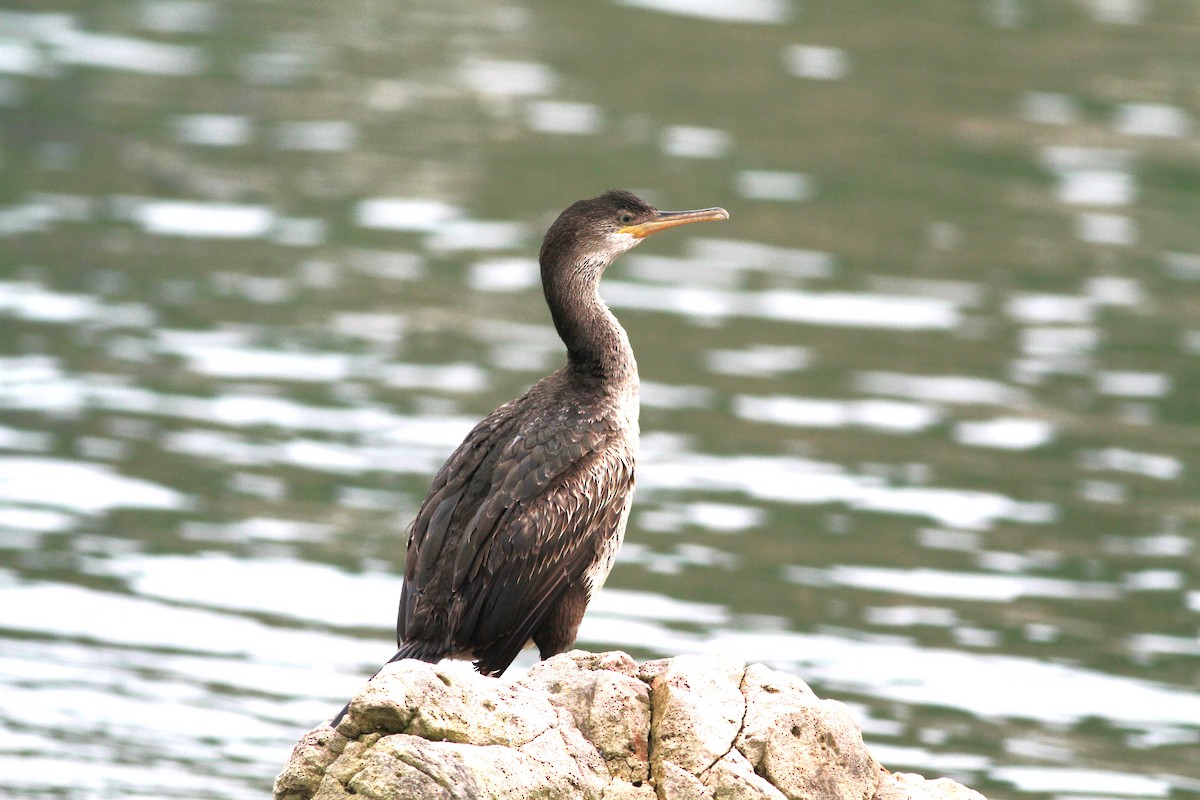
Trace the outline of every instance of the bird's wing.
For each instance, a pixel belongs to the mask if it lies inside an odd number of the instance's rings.
[[[476,643],[475,650],[482,671],[501,673],[534,634],[568,588],[581,582],[623,523],[633,482],[633,455],[623,444],[596,449],[583,455],[567,469],[504,512],[470,558],[456,558],[457,602],[461,609],[457,627],[464,640]],[[464,557],[472,548],[466,548],[458,553]]]
[[[513,656],[524,645],[566,587],[580,578],[595,559],[597,546],[617,529],[632,482],[633,457],[616,428],[574,418],[528,426],[525,433],[513,433],[501,418],[484,420],[440,471],[413,526],[398,624],[398,639],[441,638],[446,633],[428,627],[452,625],[451,640],[475,648],[513,638]],[[417,614],[421,602],[447,607],[443,615]]]
[[[498,440],[502,440],[511,422],[510,403],[500,407],[477,424],[439,470],[410,528],[397,628],[397,639],[400,645],[414,634],[412,628],[416,601],[433,579],[449,534],[461,527],[474,511],[473,507],[486,492],[491,483],[490,470],[484,466],[492,455]]]

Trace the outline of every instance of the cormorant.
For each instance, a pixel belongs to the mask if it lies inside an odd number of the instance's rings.
[[[680,212],[661,212],[628,191],[613,190],[569,206],[547,230],[539,258],[544,295],[556,328],[567,349],[567,363],[477,424],[437,473],[411,527],[397,626],[398,651],[390,662],[410,657],[433,663],[445,658],[470,659],[480,673],[499,677],[532,639],[544,659],[571,648],[590,597],[604,584],[621,543],[630,510],[639,427],[639,376],[627,334],[597,292],[601,275],[614,259],[652,234],[681,224],[729,218],[722,207]]]

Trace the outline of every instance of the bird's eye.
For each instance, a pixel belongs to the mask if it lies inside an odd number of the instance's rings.
[[[619,219],[622,224],[630,224],[633,220],[633,215],[628,212],[624,212],[620,215]]]

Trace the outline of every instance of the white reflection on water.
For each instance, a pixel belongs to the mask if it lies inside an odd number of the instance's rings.
[[[1020,294],[1010,298],[1006,304],[1006,312],[1013,319],[1024,324],[1084,324],[1093,322],[1094,318],[1093,302],[1088,298],[1079,296],[1055,294]]]
[[[1068,795],[1079,795],[1155,797],[1165,797],[1171,794],[1172,784],[1164,779],[1102,770],[1051,766],[1001,766],[989,773],[993,779],[1013,784],[1019,791],[1042,793],[1064,793]]]
[[[722,290],[736,289],[742,284],[746,270],[742,265],[724,261],[719,258],[698,260],[690,257],[676,257],[653,254],[635,253],[622,260],[616,270],[640,281],[655,284],[677,284],[692,288],[710,288]],[[617,281],[610,277],[603,284],[604,289]]]
[[[668,155],[683,158],[714,159],[723,157],[733,145],[732,136],[724,130],[692,126],[669,126],[664,129],[661,150]]]
[[[348,266],[364,274],[388,281],[409,281],[421,278],[424,273],[422,257],[414,253],[394,250],[350,249],[347,254],[349,257]],[[433,225],[439,224],[434,220]]]
[[[1143,22],[1149,10],[1149,3],[1145,0],[1087,0],[1082,5],[1087,9],[1092,19],[1100,23],[1112,25],[1137,25]]]
[[[791,345],[760,345],[756,344],[743,349],[721,349],[708,351],[704,355],[709,371],[719,374],[767,377],[783,373],[798,371],[808,368],[812,362],[811,350],[807,347]]]
[[[143,0],[139,7],[140,21],[141,26],[149,30],[160,33],[193,34],[206,33],[213,29],[218,18],[216,4],[210,0]]]
[[[841,502],[858,509],[924,517],[946,526],[971,530],[985,530],[1002,520],[1031,524],[1045,524],[1057,519],[1057,507],[1049,503],[1019,501],[998,493],[922,486],[889,486],[874,476],[854,473],[839,464],[789,457],[747,456],[724,457],[699,454],[681,454],[656,446],[660,443],[653,437],[644,437],[643,456],[639,464],[639,490],[644,498],[659,490],[697,490],[738,492],[758,499],[803,505]]]
[[[945,404],[954,404],[1014,406],[1024,404],[1028,392],[998,381],[967,376],[947,375],[921,375],[876,371],[863,371],[855,375],[855,385],[861,392],[898,396]]]
[[[908,628],[916,626],[943,627],[951,627],[959,624],[959,616],[953,609],[923,606],[881,606],[865,608],[863,614],[864,621],[870,624],[879,626]]]
[[[488,384],[487,371],[473,363],[465,362],[456,364],[419,364],[393,363],[378,365],[372,373],[385,385],[398,388],[456,393],[479,392],[486,388]]]
[[[1189,282],[1200,282],[1200,253],[1166,252],[1161,254],[1163,270],[1171,277],[1177,280]]]
[[[1127,640],[1126,645],[1131,653],[1143,664],[1152,661],[1153,657],[1161,655],[1200,657],[1200,640],[1193,637],[1146,633],[1131,635]],[[1194,610],[1200,610],[1200,599],[1188,605]],[[1200,732],[1192,738],[1200,741]]]
[[[1161,373],[1138,371],[1102,371],[1096,374],[1096,391],[1101,394],[1122,397],[1157,398],[1166,396],[1171,391],[1171,376]]]
[[[771,319],[820,325],[911,330],[950,329],[957,327],[960,321],[957,303],[939,298],[894,296],[879,294],[836,292],[818,293],[794,291],[764,292],[758,299],[758,314]]]
[[[340,474],[358,474],[379,470],[424,474],[436,468],[444,454],[440,449],[424,453],[414,452],[412,448],[354,445],[299,438],[290,439],[284,442],[262,443],[228,432],[199,429],[170,432],[163,437],[162,447],[164,451],[213,460],[219,463],[246,467],[293,466],[320,472]],[[271,484],[281,487],[270,492],[271,496],[285,494],[281,484]],[[265,476],[258,476],[257,481],[271,481]]]
[[[1076,230],[1081,241],[1097,244],[1132,245],[1137,241],[1138,233],[1136,223],[1132,218],[1123,215],[1102,213],[1085,213],[1078,216]]]
[[[786,201],[797,202],[810,199],[814,192],[814,181],[806,174],[794,172],[758,170],[744,170],[738,174],[736,186],[739,195],[749,199]]]
[[[6,549],[33,549],[14,545],[13,537],[19,537],[23,534],[31,534],[68,531],[76,527],[77,521],[74,516],[56,511],[38,508],[0,507],[0,530],[4,531],[5,537],[2,546]],[[32,535],[26,541],[36,545],[37,537]]]
[[[132,219],[149,234],[204,238],[237,239],[263,237],[269,233],[276,220],[275,212],[266,206],[254,205],[157,200],[145,200],[133,210]]]
[[[93,408],[185,419],[234,427],[266,426],[283,430],[306,430],[333,433],[371,433],[379,435],[382,441],[444,448],[443,456],[459,443],[476,420],[464,417],[399,415],[378,408],[313,406],[286,399],[253,395],[230,394],[207,397],[162,394],[106,380],[104,375],[66,376],[53,358],[30,357],[11,361],[31,367],[6,381],[0,379],[0,408],[19,409],[70,413]]]
[[[344,152],[353,148],[359,143],[360,135],[356,124],[346,120],[305,120],[301,121],[280,122],[276,125],[272,139],[274,146],[280,150],[318,152]]]
[[[256,349],[222,342],[225,336],[189,335],[185,332],[164,331],[159,337],[159,350],[180,355],[187,359],[189,368],[197,373],[224,378],[332,383],[358,377],[369,377],[391,387],[453,392],[476,392],[487,386],[487,374],[481,367],[471,363],[430,365],[397,363],[385,364],[372,357],[358,357],[340,353]]]
[[[762,272],[787,278],[802,279],[828,278],[835,272],[836,260],[832,253],[816,250],[775,246],[756,242],[700,237],[695,237],[687,241],[688,260],[692,263],[690,272],[680,273],[679,278],[691,281],[708,279],[707,269],[733,270],[739,272]],[[661,280],[650,269],[632,273],[646,280]],[[625,259],[624,264],[631,265],[644,255],[635,253]],[[698,270],[696,262],[702,263],[706,270]]]
[[[436,252],[478,250],[506,250],[515,249],[524,245],[528,232],[526,226],[520,223],[504,221],[464,219],[453,219],[439,225],[427,235],[424,241],[425,247]]]
[[[870,591],[887,592],[918,597],[930,597],[987,602],[1009,602],[1024,597],[1113,601],[1123,597],[1122,587],[1111,583],[1078,581],[1032,576],[991,574],[975,572],[954,572],[921,568],[907,569],[845,565],[827,568],[789,566],[784,569],[784,578],[797,584],[819,586],[834,585],[849,586]]]
[[[54,209],[47,203],[34,201],[0,208],[0,237],[15,237],[23,234],[44,232],[48,231],[59,218]]]
[[[961,776],[971,773],[985,773],[993,761],[987,757],[973,754],[937,751],[916,747],[909,747],[871,741],[873,730],[872,721],[863,721],[862,727],[867,739],[872,755],[889,769],[895,771],[901,768],[913,769],[926,774],[930,773],[949,776]],[[880,735],[889,735],[890,731],[885,728]]]
[[[1043,420],[1009,417],[1001,417],[992,420],[974,421],[963,421],[956,424],[953,435],[955,440],[963,445],[1012,450],[1028,450],[1046,445],[1054,439],[1056,428],[1052,423]]]
[[[0,281],[0,315],[7,315],[29,320],[56,323],[69,323],[93,319],[100,315],[102,305],[93,297],[89,295],[62,293],[47,289],[39,283],[28,281]]]
[[[1061,173],[1058,191],[1059,200],[1064,203],[1081,205],[1112,206],[1127,205],[1132,202],[1136,193],[1136,186],[1132,177],[1129,173],[1107,170],[1081,170]]]
[[[57,459],[25,457],[0,457],[0,501],[73,510],[80,513],[95,514],[118,508],[136,508],[182,510],[189,505],[187,496],[170,488],[144,480],[121,475],[106,465]]]
[[[1177,593],[1185,587],[1184,576],[1179,570],[1144,570],[1127,573],[1122,576],[1122,586],[1132,592],[1156,592],[1167,591]]]
[[[406,318],[392,313],[374,312],[342,312],[333,315],[331,328],[337,335],[361,339],[374,344],[384,345],[386,349],[394,348],[401,340],[406,327]]]
[[[93,570],[101,574],[120,577],[139,595],[204,608],[255,614],[265,614],[335,627],[383,628],[390,615],[387,610],[398,602],[400,585],[399,576],[376,573],[352,574],[326,565],[287,559],[250,559],[219,553],[209,553],[196,556],[153,556],[135,555],[94,565]],[[331,602],[329,598],[353,598],[352,602]],[[214,592],[213,586],[220,586],[222,591]]]
[[[32,583],[14,579],[10,573],[0,573],[0,628],[40,635],[103,643],[107,645],[219,655],[237,660],[245,658],[270,663],[291,657],[299,662],[304,651],[329,645],[325,634],[275,627],[244,616],[166,604],[138,596],[108,592],[62,584]],[[268,580],[250,584],[249,588],[264,593],[282,588],[272,583]],[[210,583],[206,589],[215,596],[214,585]],[[27,614],[29,608],[39,609],[36,615]]]
[[[1156,103],[1125,103],[1118,106],[1114,127],[1118,132],[1126,135],[1163,138],[1182,139],[1190,135],[1193,128],[1193,123],[1188,111],[1178,106]]]
[[[661,311],[702,319],[720,319],[728,317],[754,317],[817,325],[879,329],[920,330],[940,330],[956,328],[960,321],[957,303],[939,298],[907,297],[864,293],[783,291],[725,291],[695,287],[651,286],[621,281],[610,281],[601,287],[606,301],[614,307]]]
[[[1143,537],[1109,536],[1104,538],[1103,543],[1105,552],[1118,555],[1130,555],[1143,557],[1160,558],[1184,557],[1191,553],[1197,544],[1191,539],[1182,535],[1165,533]],[[1200,640],[1196,643],[1200,647]]]
[[[640,512],[639,521],[645,526],[645,517],[652,513],[658,516],[661,529],[672,529],[680,525],[690,525],[702,529],[724,533],[737,533],[764,525],[767,518],[765,510],[756,506],[709,502],[695,502],[684,504],[671,504],[651,512]],[[671,518],[672,527],[661,526],[664,518]]]
[[[1072,204],[1104,206],[1126,205],[1135,198],[1136,187],[1130,170],[1134,155],[1130,150],[1079,146],[1052,146],[1043,148],[1041,155],[1043,163],[1059,177],[1059,200]],[[1077,216],[1076,233],[1082,241],[1097,244],[1131,245],[1136,241],[1138,233],[1134,220],[1127,216],[1108,213],[1086,212]]]
[[[243,466],[294,466],[321,472],[352,474],[376,471],[427,476],[438,468],[446,457],[447,447],[444,442],[420,441],[427,435],[420,431],[396,432],[374,442],[355,444],[300,438],[292,438],[280,442],[262,443],[230,432],[207,430],[187,430],[166,434],[163,447],[166,451],[208,458],[221,463]],[[470,428],[459,425],[453,429],[463,435]]]
[[[1145,293],[1139,280],[1131,278],[1125,278],[1113,276],[1094,276],[1086,281],[1084,285],[1084,293],[1094,302],[1101,305],[1120,307],[1137,307],[1145,301]]]
[[[714,393],[709,387],[689,385],[672,385],[649,381],[641,381],[640,400],[643,408],[662,408],[675,409],[712,407],[714,403]]]
[[[506,292],[522,291],[540,286],[540,268],[536,259],[524,258],[505,258],[480,261],[472,265],[467,280],[469,286],[475,291]]]
[[[784,0],[739,0],[735,3],[724,0],[618,0],[618,4],[639,8],[653,10],[665,13],[725,21],[777,24],[787,21],[791,16],[789,4]]]
[[[1022,354],[1033,357],[1015,361],[1013,369],[1015,382],[1037,384],[1047,375],[1058,373],[1076,375],[1089,373],[1092,367],[1090,357],[1092,353],[1100,344],[1100,331],[1093,327],[1041,326],[1024,328],[1018,332],[1018,341]]]
[[[41,60],[39,52],[32,42],[16,40],[0,41],[0,73],[27,75],[32,75],[37,73],[41,66]]]
[[[459,217],[463,213],[460,208],[441,201],[405,198],[370,198],[359,201],[355,210],[355,221],[360,227],[408,231],[435,231],[439,226]]]
[[[252,517],[228,523],[203,522],[196,520],[186,520],[181,522],[179,529],[182,539],[209,543],[218,542],[232,542],[241,544],[291,542],[316,542],[326,540],[335,532],[332,525],[269,517]]]
[[[1056,172],[1096,169],[1127,170],[1133,161],[1134,152],[1126,149],[1063,145],[1045,147],[1041,152],[1042,161],[1047,167]]]
[[[168,44],[130,37],[87,32],[76,29],[72,18],[72,26],[52,29],[43,41],[52,48],[53,56],[59,63],[87,67],[176,76],[198,75],[206,69],[206,61],[200,49],[188,46]]]
[[[549,66],[543,63],[492,59],[469,58],[460,67],[462,81],[472,90],[483,95],[510,96],[532,96],[549,94],[557,85],[557,77]]]
[[[1183,474],[1183,464],[1178,458],[1160,454],[1136,452],[1120,448],[1107,448],[1099,450],[1081,450],[1078,457],[1080,464],[1084,469],[1097,470],[1108,470],[1131,473],[1161,480],[1177,480]]]
[[[734,398],[733,408],[735,415],[748,420],[781,424],[802,427],[835,428],[852,426],[892,433],[915,433],[929,428],[940,420],[940,414],[934,409],[920,404],[880,400],[844,401],[775,396],[771,397],[757,397],[741,395]]]
[[[178,141],[187,144],[211,147],[236,147],[250,143],[253,130],[253,123],[250,117],[241,115],[221,114],[190,114],[177,116],[174,121],[175,134]]]
[[[1081,113],[1078,101],[1069,95],[1061,93],[1038,91],[1030,91],[1022,94],[1019,101],[1019,111],[1023,119],[1036,123],[1054,125],[1071,125],[1079,120]]]
[[[539,132],[563,135],[593,135],[599,133],[603,124],[603,115],[598,106],[588,103],[542,100],[530,102],[527,108],[527,123],[531,129]]]
[[[28,214],[31,230],[46,230],[52,222],[89,222],[96,218],[101,201],[89,195],[61,192],[32,192],[27,195],[29,201],[23,205],[14,206],[2,212],[5,217],[15,214],[18,217]],[[6,230],[3,234],[12,234]]]
[[[252,378],[272,380],[318,382],[324,383],[345,380],[352,372],[353,357],[339,353],[318,353],[298,351],[259,350],[234,346],[194,345],[174,351],[187,359],[189,369],[202,374],[224,378],[243,379]]]
[[[0,750],[0,769],[12,783],[25,791],[36,791],[38,796],[47,796],[191,798],[213,796],[250,799],[262,797],[262,790],[249,787],[239,777],[212,775],[208,764],[204,770],[188,771],[176,763],[150,766],[146,763],[128,764],[133,752],[128,743],[118,752],[88,756],[76,751],[71,753],[56,751],[49,736],[24,747],[14,747],[14,756]],[[29,757],[25,752],[52,752],[54,757]],[[91,696],[73,698],[77,702]],[[158,759],[151,757],[149,763]]]
[[[789,74],[797,77],[818,80],[840,80],[849,73],[849,58],[845,50],[837,47],[809,45],[792,45],[785,53],[785,68]]]

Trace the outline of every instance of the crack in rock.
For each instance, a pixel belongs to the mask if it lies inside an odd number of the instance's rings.
[[[738,686],[742,701],[742,716],[737,730],[734,734],[727,749],[704,769],[696,775],[701,778],[727,757],[735,748],[745,726],[749,708],[749,701],[744,692],[744,686],[748,667],[744,665]]]

